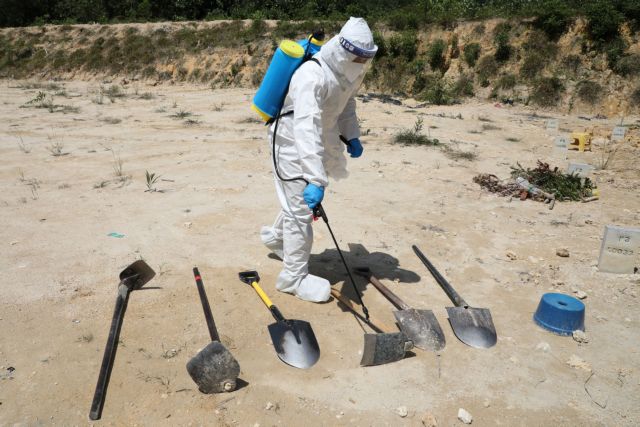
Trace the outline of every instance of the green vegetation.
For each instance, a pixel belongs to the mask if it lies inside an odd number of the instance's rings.
[[[407,31],[391,36],[387,43],[387,47],[389,55],[397,58],[402,57],[408,61],[413,60],[416,56],[418,43],[415,31]]]
[[[447,46],[444,40],[440,39],[436,39],[430,45],[427,52],[427,56],[429,65],[433,71],[437,71],[446,72],[448,67],[447,66],[445,58],[445,53]]]
[[[485,87],[489,85],[489,78],[496,76],[498,71],[498,65],[494,57],[490,55],[486,55],[481,57],[477,64],[476,69],[477,75],[481,86]]]
[[[587,23],[587,30],[591,39],[596,42],[603,43],[614,39],[619,36],[619,28],[625,17],[615,7],[613,2],[601,0],[602,1],[595,1],[587,2],[586,13]]]
[[[532,102],[540,106],[547,107],[554,106],[558,104],[562,95],[566,89],[558,77],[544,77],[536,80],[534,84],[530,98]]]
[[[597,103],[600,99],[603,92],[603,87],[599,83],[587,80],[583,80],[578,83],[577,88],[577,95],[580,100],[589,104],[593,105]]]
[[[461,160],[472,161],[476,160],[478,156],[476,151],[466,151],[455,148],[453,148],[448,144],[446,145],[442,145],[441,148],[444,154],[449,158],[455,160]]]
[[[542,3],[541,8],[534,22],[534,26],[544,32],[550,39],[555,40],[565,33],[569,26],[573,21],[573,16],[572,11],[566,0],[547,0]]]
[[[261,21],[267,19],[303,21],[320,17],[333,21],[342,21],[351,16],[363,16],[370,22],[383,22],[395,31],[415,30],[434,23],[451,28],[459,19],[480,19],[493,17],[512,18],[534,18],[533,24],[554,39],[564,33],[575,17],[586,14],[590,24],[590,31],[596,38],[610,35],[622,19],[626,19],[637,29],[640,24],[640,8],[636,0],[491,0],[440,0],[420,1],[398,0],[391,2],[380,0],[355,0],[301,1],[275,0],[264,2],[253,0],[116,0],[112,1],[96,0],[51,0],[19,2],[11,1],[3,6],[0,18],[0,27],[34,25],[42,25],[46,23],[68,24],[97,22],[102,23],[231,19],[253,19],[257,21],[254,31],[261,31]]]
[[[507,23],[501,23],[496,26],[494,33],[494,42],[496,46],[496,50],[494,56],[497,62],[504,62],[509,60],[513,51],[513,47],[509,43],[509,33],[511,30],[511,25]]]
[[[529,53],[524,59],[520,68],[520,76],[526,79],[531,80],[536,78],[544,68],[547,62],[547,58],[539,53],[534,51]]]
[[[422,133],[423,127],[423,117],[418,117],[412,129],[404,129],[394,136],[394,142],[399,144],[408,145],[436,146],[441,144],[437,139],[431,139],[427,136]]]
[[[516,75],[512,74],[505,74],[500,77],[496,82],[493,89],[500,90],[510,90],[514,88],[517,84],[517,79]]]
[[[463,57],[465,61],[469,67],[474,67],[479,57],[481,50],[480,44],[476,43],[470,43],[466,44],[463,50]]]
[[[146,192],[154,192],[158,191],[155,187],[155,185],[160,178],[161,176],[155,173],[151,173],[147,170],[145,170],[145,181],[147,188],[148,189],[144,191]]]
[[[623,58],[618,59],[618,60],[613,69],[617,73],[623,76],[627,77],[640,75],[640,54],[632,54],[621,57]]]
[[[635,0],[491,0],[438,0],[421,2],[399,0],[390,4],[381,0],[312,3],[277,0],[266,2],[242,0],[235,2],[204,0],[135,0],[107,2],[103,0],[53,0],[46,2],[27,2],[30,7],[14,6],[4,10],[0,25],[25,25],[52,22],[65,24],[54,30],[49,27],[10,30],[0,34],[0,78],[21,78],[43,75],[54,77],[76,72],[160,81],[175,80],[204,83],[213,88],[242,85],[259,86],[270,54],[282,38],[299,38],[320,27],[333,34],[348,16],[365,16],[374,31],[374,39],[380,50],[364,81],[369,88],[443,105],[455,103],[485,87],[491,87],[491,97],[513,102],[521,100],[521,92],[499,93],[514,89],[518,83],[529,86],[529,102],[546,106],[557,105],[566,87],[573,88],[576,81],[594,79],[594,64],[605,54],[611,69],[620,76],[634,79],[640,75],[640,54],[630,49],[621,30],[625,25],[631,28],[631,42],[640,25],[640,4]],[[253,18],[249,22],[236,20],[212,23],[189,22],[179,25],[149,27],[135,26],[113,27],[108,25],[76,26],[71,24],[83,22],[118,22],[197,19],[212,20],[223,18]],[[586,20],[587,36],[570,41],[582,47],[581,53],[558,58],[558,40],[574,22],[577,15]],[[140,94],[127,86],[107,85],[92,95],[94,103],[100,104],[127,96],[140,99],[154,99],[151,93]],[[53,104],[66,94],[63,89],[40,86],[46,97],[27,105],[55,112],[73,112],[75,107]],[[579,83],[570,97],[592,104],[602,89],[588,83]],[[464,32],[450,33],[462,20],[500,17],[496,26],[490,21],[473,24]],[[433,24],[440,24],[446,31],[434,30],[438,38],[429,40],[421,30],[433,28]],[[231,62],[219,52],[224,49],[235,49],[242,58]],[[275,24],[264,21],[273,18],[280,19]]]
[[[538,161],[536,168],[531,169],[522,167],[519,163],[515,166],[511,167],[511,174],[512,178],[523,177],[533,185],[555,196],[557,200],[563,200],[578,201],[585,197],[589,197],[595,187],[591,181],[587,178],[583,180],[576,175],[563,173],[558,167],[551,169],[549,164]]]
[[[638,107],[640,107],[640,86],[637,86],[633,92],[632,92],[630,100],[631,105]]]

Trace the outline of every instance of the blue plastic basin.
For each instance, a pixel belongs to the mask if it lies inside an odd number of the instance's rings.
[[[542,297],[533,318],[536,324],[543,328],[559,335],[571,335],[574,330],[579,330],[584,331],[585,305],[579,300],[573,297],[567,295],[556,293],[546,293]]]

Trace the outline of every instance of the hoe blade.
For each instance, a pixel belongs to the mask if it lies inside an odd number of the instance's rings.
[[[121,272],[119,278],[122,283],[132,290],[139,289],[152,279],[155,275],[154,271],[144,260],[137,260]]]
[[[402,331],[395,333],[387,333],[365,334],[364,339],[364,346],[363,355],[360,366],[372,366],[390,363],[403,359],[405,357],[405,353],[413,347],[412,343]]]

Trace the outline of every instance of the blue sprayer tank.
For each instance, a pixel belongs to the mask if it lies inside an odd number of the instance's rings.
[[[324,41],[311,37],[308,39],[304,39],[297,42],[290,40],[286,40],[282,41],[276,50],[259,88],[253,100],[251,108],[266,122],[268,122],[276,117],[284,101],[291,77],[295,71],[302,63],[305,57],[305,53],[310,57],[319,51]]]

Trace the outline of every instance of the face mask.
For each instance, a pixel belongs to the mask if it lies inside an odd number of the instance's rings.
[[[365,64],[355,62],[351,61],[343,64],[343,74],[346,79],[351,83],[355,82],[357,80],[362,76],[363,76],[366,71]]]

